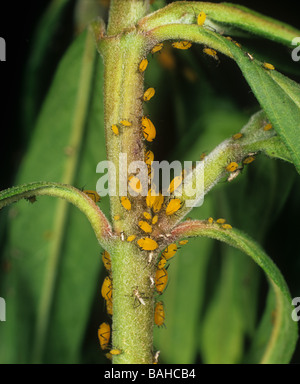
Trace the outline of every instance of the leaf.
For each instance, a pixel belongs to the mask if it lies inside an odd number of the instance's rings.
[[[235,229],[224,230],[216,224],[211,225],[198,221],[178,225],[173,234],[179,238],[189,236],[203,236],[217,239],[241,250],[253,259],[265,272],[269,280],[271,288],[273,288],[276,298],[276,307],[272,307],[275,312],[274,320],[269,324],[272,328],[270,337],[267,341],[263,348],[263,352],[260,356],[260,362],[272,364],[289,363],[295,348],[297,340],[297,324],[291,318],[291,313],[292,307],[290,294],[285,281],[279,270],[269,257],[263,251],[260,246],[243,233]]]
[[[7,322],[5,330],[1,328],[0,362],[41,362],[72,363],[79,362],[81,345],[85,334],[89,313],[96,290],[101,265],[99,257],[101,251],[94,234],[87,221],[82,220],[82,214],[54,199],[40,198],[36,203],[22,202],[10,209],[10,235],[6,250],[6,259],[11,265],[11,269],[5,276],[5,296],[9,304],[7,316],[12,320]],[[18,184],[38,180],[59,181],[95,190],[97,176],[95,172],[97,163],[105,157],[105,150],[103,126],[102,88],[103,68],[99,60],[95,68],[96,52],[93,41],[85,32],[74,42],[61,61],[41,113],[28,151],[25,157],[17,180]],[[104,198],[100,206],[107,211],[107,203]],[[94,329],[96,341],[97,329]]]

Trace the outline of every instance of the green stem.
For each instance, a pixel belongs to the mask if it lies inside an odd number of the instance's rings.
[[[126,211],[120,202],[119,192],[119,179],[120,175],[124,177],[127,185],[128,174],[127,169],[120,169],[120,154],[127,154],[127,165],[134,161],[144,161],[145,151],[141,125],[141,119],[143,115],[142,97],[144,92],[144,74],[139,72],[139,64],[146,55],[146,41],[145,36],[137,31],[135,26],[139,19],[145,15],[149,2],[141,0],[132,1],[114,0],[111,4],[107,36],[98,41],[98,48],[103,57],[105,69],[104,86],[104,101],[107,154],[107,160],[113,163],[116,171],[116,196],[110,195],[111,211],[111,216],[120,215],[121,219],[114,222],[114,230],[118,234],[124,233],[125,238],[137,232],[136,217],[141,216],[145,198],[138,196],[132,199],[132,207],[131,211]],[[147,255],[141,253],[136,244],[126,242],[120,239],[110,253],[112,262],[113,300],[113,311],[112,340],[113,348],[121,349],[122,353],[113,358],[113,363],[152,363],[154,290],[150,285],[150,275],[154,275],[153,265],[147,263]],[[110,188],[115,182],[114,175],[109,169],[109,182]],[[112,132],[112,125],[119,125],[119,136]],[[135,289],[142,298],[143,304],[132,294]],[[119,123],[123,120],[130,121],[131,127],[125,127]]]

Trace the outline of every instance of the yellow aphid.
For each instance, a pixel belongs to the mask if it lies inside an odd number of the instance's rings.
[[[108,272],[109,271],[111,270],[111,261],[110,254],[106,251],[105,250],[102,254],[102,260],[104,265]]]
[[[121,203],[124,208],[129,211],[130,209],[131,211],[131,203],[129,199],[125,196],[122,196],[121,199]]]
[[[152,208],[153,212],[158,213],[160,210],[164,201],[164,197],[163,195],[159,193],[160,194],[155,195],[153,190],[152,192],[151,188],[148,192],[146,199],[146,203],[149,208]],[[152,194],[153,192],[153,196]]]
[[[147,220],[151,220],[152,217],[150,213],[148,212],[144,212],[143,215]]]
[[[142,60],[139,65],[139,72],[142,73],[145,71],[148,65],[148,61],[146,58]]]
[[[153,54],[158,52],[162,50],[164,44],[162,43],[160,43],[156,45],[152,48],[151,53]]]
[[[126,120],[122,120],[121,122],[120,120],[120,124],[121,124],[125,127],[131,127],[132,125],[132,123]]]
[[[243,137],[243,134],[241,133],[236,133],[238,134],[234,134],[232,137],[233,140],[237,140]]]
[[[233,41],[236,46],[240,48],[242,47],[241,44],[235,41]]]
[[[199,26],[203,26],[204,23],[206,19],[206,13],[202,11],[201,11],[198,16],[197,19],[197,23]]]
[[[206,54],[212,57],[216,60],[218,60],[217,52],[213,49],[209,48],[205,48],[204,47],[203,52]]]
[[[158,56],[158,60],[161,66],[166,69],[169,70],[173,70],[176,66],[176,61],[174,56],[171,50],[167,50],[169,51],[162,51],[160,55]]]
[[[112,355],[110,353],[106,353],[105,356],[107,359],[112,360]]]
[[[187,41],[178,41],[180,42],[176,42],[172,43],[173,48],[184,50],[185,50],[189,49],[192,45],[192,43]]]
[[[115,215],[114,218],[115,221],[119,221],[121,217],[120,215]]]
[[[209,217],[207,220],[209,224],[213,224],[214,220],[212,217]]]
[[[142,116],[142,126],[143,134],[145,138],[148,142],[152,142],[155,139],[156,135],[156,131],[155,127],[151,121],[148,117],[144,116],[143,118]]]
[[[145,162],[147,165],[151,165],[154,160],[154,153],[150,150],[148,150],[145,155]]]
[[[112,300],[106,300],[106,306],[107,314],[111,316],[113,315],[113,307]]]
[[[252,163],[255,159],[255,156],[249,156],[244,159],[243,160],[243,164],[248,164]]]
[[[148,222],[144,221],[139,221],[139,225],[138,223],[139,226],[142,230],[143,231],[146,233],[151,233],[152,231],[152,227]]]
[[[224,229],[232,229],[232,226],[229,224],[223,224],[222,227]]]
[[[111,279],[107,276],[107,278],[106,276],[102,285],[101,292],[102,297],[106,300],[111,300],[112,296],[112,283]]]
[[[157,266],[158,269],[160,269],[164,268],[167,262],[166,258],[163,256],[161,256],[161,258]]]
[[[220,224],[224,224],[226,221],[226,219],[220,218],[216,220],[216,223]]]
[[[179,176],[177,176],[172,180],[168,189],[168,192],[172,193],[182,184],[183,176],[181,175]]]
[[[188,240],[181,240],[180,242],[179,240],[179,245],[186,245],[188,242]]]
[[[155,94],[155,89],[152,87],[149,88],[144,92],[143,99],[145,102],[150,100]]]
[[[178,211],[181,208],[182,204],[181,200],[179,199],[172,199],[168,204],[166,210],[166,215],[172,215]]]
[[[99,328],[98,331],[98,336],[101,348],[103,350],[108,348],[108,346],[110,338],[110,333],[111,333],[110,329],[110,325],[107,323],[102,323]]]
[[[155,225],[158,221],[158,215],[155,215],[152,219],[152,225]]]
[[[136,239],[136,235],[132,235],[127,238],[127,242],[131,242],[135,240]]]
[[[118,349],[113,349],[108,352],[112,355],[118,355],[122,353],[122,351]]]
[[[119,134],[119,130],[118,126],[114,124],[114,126],[113,124],[111,128],[113,132],[113,133],[118,136]]]
[[[264,62],[263,65],[264,68],[268,70],[274,70],[275,69],[274,65],[273,65],[269,63]]]
[[[164,324],[165,316],[165,314],[163,302],[160,301],[155,304],[154,317],[155,324],[160,327],[161,326]]]
[[[236,171],[238,167],[238,163],[234,162],[232,162],[228,164],[225,169],[227,170],[225,171],[232,172]]]
[[[270,124],[266,124],[263,128],[264,131],[268,131],[272,129],[273,128],[272,124],[268,123]]]
[[[139,239],[137,242],[141,249],[147,251],[152,251],[158,248],[158,243],[154,240],[148,237],[146,237]]]
[[[140,180],[135,176],[130,176],[128,180],[129,180],[128,184],[131,189],[138,194],[142,192],[142,186]]]
[[[91,199],[96,203],[100,201],[101,199],[100,195],[95,191],[89,190],[84,190],[83,192]]]
[[[162,268],[163,269],[158,269],[156,270],[155,279],[155,285],[156,289],[159,294],[162,294],[167,284],[168,280],[168,273],[166,269]]]
[[[162,252],[162,256],[167,260],[171,259],[176,254],[177,250],[178,249],[176,244],[174,243],[175,244],[171,244]]]

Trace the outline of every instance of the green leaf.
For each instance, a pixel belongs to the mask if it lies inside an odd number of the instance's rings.
[[[210,225],[205,222],[196,221],[194,222],[184,223],[178,226],[172,233],[180,238],[190,236],[203,236],[213,238],[221,241],[241,250],[253,259],[265,272],[276,297],[276,306],[272,308],[275,314],[273,319],[269,319],[269,325],[272,329],[269,337],[263,348],[263,353],[261,353],[257,362],[273,364],[286,363],[290,362],[297,340],[297,325],[291,318],[291,312],[293,308],[291,304],[291,297],[285,281],[279,270],[276,266],[260,247],[260,246],[240,231],[233,229],[223,229],[216,224]]]
[[[6,249],[6,259],[11,265],[11,271],[1,278],[4,288],[4,296],[9,304],[7,316],[10,320],[1,329],[0,362],[19,362],[75,363],[80,361],[80,350],[86,330],[90,310],[96,292],[101,264],[99,256],[101,250],[94,234],[87,221],[82,220],[82,214],[54,199],[40,198],[34,205],[24,201],[10,208],[9,239]],[[97,181],[96,168],[97,163],[105,158],[105,149],[103,125],[102,87],[103,67],[100,61],[96,61],[96,51],[92,37],[84,33],[72,45],[60,63],[52,85],[38,120],[37,126],[17,179],[18,184],[31,182],[35,180],[46,180],[71,184],[88,189],[94,189]],[[101,206],[104,211],[108,211],[107,199],[102,199]],[[92,330],[97,343],[97,328]]]

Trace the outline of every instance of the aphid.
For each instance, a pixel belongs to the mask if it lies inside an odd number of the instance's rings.
[[[171,181],[171,182],[168,189],[168,192],[172,193],[181,185],[183,180],[183,176],[181,175],[177,176]]]
[[[216,60],[220,60],[219,59],[217,55],[217,52],[213,49],[209,48],[205,48],[204,47],[203,52],[206,54],[212,57]]]
[[[229,224],[223,224],[222,227],[224,229],[232,229],[232,226]]]
[[[147,222],[142,220],[141,222],[140,220],[138,224],[142,231],[144,231],[146,233],[151,233],[152,231],[152,226]]]
[[[268,123],[270,124],[266,124],[263,128],[264,131],[268,131],[272,129],[273,128],[272,124]]]
[[[160,269],[164,268],[167,262],[166,258],[162,255],[160,261],[158,263],[157,268]]]
[[[110,353],[106,353],[105,356],[107,359],[112,360],[112,355]]]
[[[238,168],[238,163],[234,162],[232,162],[228,164],[225,169],[227,170],[225,171],[232,172],[233,172],[237,170]]]
[[[106,304],[107,314],[111,316],[113,315],[113,305],[112,300],[106,300]]]
[[[247,156],[247,157],[243,159],[243,164],[248,164],[252,163],[255,159],[255,156]]]
[[[177,247],[176,243],[172,243],[174,244],[170,244],[162,253],[162,256],[167,260],[171,259],[176,253],[178,248]]]
[[[83,192],[91,199],[96,203],[100,201],[101,197],[100,196],[96,191],[88,190],[84,190]]]
[[[36,202],[37,201],[36,196],[31,196],[26,198],[24,198],[32,204]]]
[[[164,290],[166,287],[168,280],[168,273],[166,269],[164,268],[160,269],[158,269],[156,270],[155,279],[155,283],[156,289],[159,294],[162,294]]]
[[[197,22],[198,26],[203,26],[204,23],[206,19],[206,13],[202,11],[201,11],[198,16],[197,18]]]
[[[237,170],[229,174],[227,181],[230,182],[236,178],[241,172],[241,169],[237,169]]]
[[[149,149],[146,153],[145,158],[145,162],[147,165],[151,165],[154,160],[154,153],[150,150]]]
[[[118,136],[119,134],[119,129],[117,125],[113,124],[111,128],[114,134]]]
[[[155,193],[151,188],[148,192],[146,199],[146,203],[149,208],[152,208],[153,212],[158,213],[160,210],[164,201],[164,196],[161,194],[155,194]]]
[[[120,120],[120,124],[121,124],[125,127],[131,127],[132,125],[132,123],[126,120],[122,120],[121,122]]]
[[[155,225],[158,221],[158,215],[155,215],[152,219],[152,225]]]
[[[148,237],[146,237],[139,239],[137,242],[141,249],[147,251],[152,251],[158,248],[158,243],[154,240]]]
[[[142,191],[142,185],[139,179],[135,176],[130,176],[128,180],[129,180],[128,184],[131,189],[138,194],[140,194]]]
[[[147,220],[151,220],[152,217],[150,213],[148,212],[144,212],[143,215]]]
[[[110,254],[106,251],[105,250],[102,254],[102,260],[105,267],[107,271],[110,271],[111,269],[111,261]]]
[[[242,47],[241,44],[233,40],[233,42],[237,47],[241,48]]]
[[[152,87],[149,88],[144,92],[143,99],[145,102],[150,100],[155,94],[155,89]]]
[[[168,204],[166,210],[166,215],[170,216],[177,212],[181,207],[182,205],[182,203],[180,199],[172,199]]]
[[[238,134],[234,134],[232,137],[233,140],[237,140],[243,137],[243,134],[241,133],[236,133]]]
[[[139,72],[142,73],[145,71],[148,65],[148,60],[145,58],[140,62],[139,67]]]
[[[119,349],[113,349],[108,352],[112,355],[118,355],[122,353],[123,352]]]
[[[163,43],[159,43],[153,47],[151,51],[152,54],[156,53],[162,50],[164,44]]]
[[[107,276],[107,278],[106,276],[102,285],[101,292],[102,297],[106,300],[111,300],[112,298],[112,283],[111,279]]]
[[[156,351],[156,352],[153,357],[153,364],[158,364],[159,354],[160,356],[160,351]]]
[[[141,304],[145,306],[146,305],[145,302],[142,297],[138,290],[137,286],[133,291],[133,295],[140,303]]]
[[[131,203],[129,199],[125,196],[122,196],[121,199],[121,203],[124,208],[129,211],[130,209],[131,211]]]
[[[226,219],[220,218],[216,220],[216,223],[220,224],[224,224],[226,221]]]
[[[179,245],[186,245],[187,244],[189,240],[181,240],[180,242],[179,240]]]
[[[274,65],[273,65],[269,63],[264,62],[262,66],[264,66],[262,67],[268,70],[274,70],[275,69]]]
[[[203,152],[200,157],[200,159],[202,162],[207,155],[205,152]]]
[[[98,337],[100,344],[101,349],[103,350],[108,348],[108,346],[110,338],[110,333],[111,333],[109,324],[104,322],[104,323],[101,324],[98,330]]]
[[[114,218],[115,221],[119,221],[121,217],[120,215],[115,215]]]
[[[214,220],[212,217],[209,217],[207,220],[209,224],[213,224]]]
[[[173,48],[184,50],[185,50],[189,49],[192,45],[192,43],[187,41],[178,41],[180,42],[176,42],[172,43]]]
[[[156,130],[153,124],[150,119],[145,116],[143,117],[142,118],[142,126],[143,134],[145,138],[148,142],[152,142],[155,139],[156,135]]]
[[[254,59],[254,58],[250,53],[246,52],[245,51],[245,55],[250,59],[248,60],[253,61]]]
[[[160,301],[155,304],[154,317],[155,324],[159,327],[163,325],[164,323],[165,317],[165,313],[163,303],[164,302]]]
[[[136,235],[132,235],[128,237],[127,238],[127,242],[131,242],[135,240],[136,239]]]

